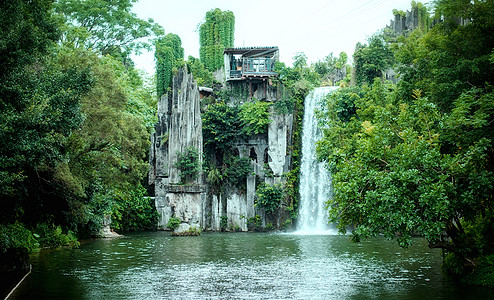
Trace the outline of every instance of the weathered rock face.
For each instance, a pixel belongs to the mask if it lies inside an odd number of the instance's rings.
[[[151,138],[150,163],[151,161],[150,181],[155,187],[155,200],[157,209],[160,215],[159,227],[165,230],[170,217],[175,216],[181,220],[184,228],[188,226],[214,230],[229,229],[248,231],[248,219],[259,215],[264,225],[266,224],[266,217],[263,211],[254,205],[257,184],[263,182],[274,184],[283,182],[282,174],[290,170],[291,163],[291,154],[289,150],[292,134],[293,115],[273,114],[272,121],[269,125],[267,132],[249,137],[247,141],[238,141],[232,149],[241,157],[250,157],[253,172],[247,176],[246,183],[239,186],[227,186],[220,192],[205,185],[201,176],[191,184],[184,185],[180,184],[180,172],[175,165],[179,154],[191,146],[196,148],[202,158],[203,146],[199,90],[191,75],[187,74],[185,70],[180,70],[173,80],[173,88],[170,95],[162,97],[158,104],[158,122],[156,126],[156,132]],[[241,104],[246,101],[255,101],[254,99],[266,101],[277,101],[279,92],[268,80],[236,82],[233,86],[227,84],[226,89],[233,91],[230,103]]]
[[[411,11],[407,11],[405,16],[398,14],[394,14],[394,19],[390,21],[390,25],[385,28],[391,29],[393,33],[397,36],[411,32],[419,26],[419,13],[418,8],[414,7]]]
[[[179,154],[185,152],[188,147],[194,147],[200,155],[200,163],[202,163],[202,157],[203,147],[199,92],[197,85],[191,74],[187,74],[186,69],[180,69],[174,78],[171,95],[163,95],[158,104],[158,122],[156,126],[156,131],[151,138],[150,160],[151,164],[150,175],[150,183],[155,185],[155,196],[156,206],[160,216],[159,227],[165,229],[170,217],[175,216],[191,225],[202,226],[202,205],[205,195],[205,188],[202,181],[202,175],[187,185],[180,185],[180,172],[175,165]]]

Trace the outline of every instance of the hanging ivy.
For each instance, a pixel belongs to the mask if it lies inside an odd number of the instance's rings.
[[[225,48],[233,47],[234,43],[234,27],[235,19],[234,14],[230,11],[225,11],[223,12],[217,8],[206,13],[205,22],[199,26],[200,42],[200,59],[210,71],[215,71],[219,69],[223,66],[223,52]]]
[[[184,184],[191,183],[196,179],[197,179],[201,170],[199,155],[198,151],[195,147],[191,146],[192,147],[187,147],[184,153],[178,153],[177,161],[175,165],[180,171],[181,183]]]
[[[179,36],[171,33],[157,40],[155,44],[156,77],[156,85],[158,96],[165,94],[168,88],[171,86],[172,80],[173,69],[179,67],[184,57],[184,50],[181,44],[181,40]]]

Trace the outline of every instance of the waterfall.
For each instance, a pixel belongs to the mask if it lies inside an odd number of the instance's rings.
[[[325,163],[317,162],[316,149],[316,143],[321,137],[321,133],[317,125],[317,120],[315,115],[315,111],[323,98],[337,87],[322,87],[314,90],[305,99],[305,108],[302,131],[302,156],[300,168],[300,183],[299,190],[300,194],[299,213],[297,228],[301,233],[328,233],[330,229],[328,222],[328,213],[325,207],[327,201],[332,197],[332,190],[331,175],[325,167]]]

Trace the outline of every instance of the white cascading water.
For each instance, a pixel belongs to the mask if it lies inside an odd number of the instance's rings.
[[[316,143],[322,136],[319,128],[315,113],[316,108],[320,105],[322,99],[338,87],[321,87],[314,90],[306,97],[304,105],[305,107],[302,132],[302,156],[300,170],[300,185],[299,187],[300,197],[298,223],[297,226],[298,233],[315,234],[332,233],[333,231],[328,224],[328,213],[326,207],[326,203],[332,196],[332,188],[331,175],[326,168],[325,163],[317,161],[316,148]]]

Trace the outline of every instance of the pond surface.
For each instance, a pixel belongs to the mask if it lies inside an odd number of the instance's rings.
[[[77,249],[64,249],[41,252],[32,259],[33,271],[11,299],[228,299],[457,299],[494,299],[494,290],[468,287],[457,284],[442,274],[440,251],[429,249],[424,239],[416,239],[413,246],[407,250],[397,247],[395,242],[379,238],[368,240],[358,244],[351,243],[348,236],[326,235],[304,235],[273,233],[204,233],[198,237],[172,237],[166,232],[133,233],[121,238],[90,240]]]

